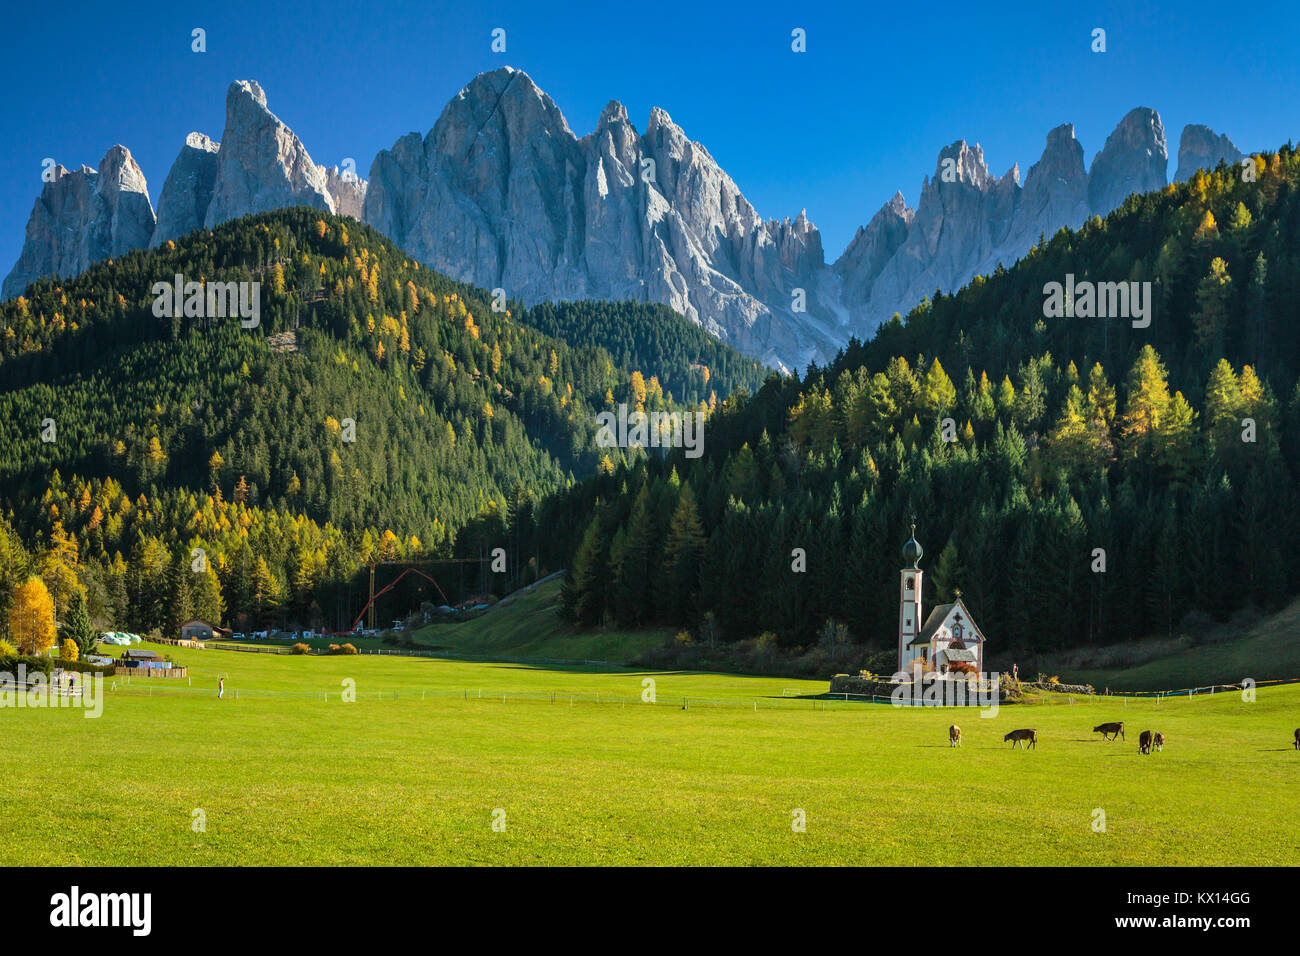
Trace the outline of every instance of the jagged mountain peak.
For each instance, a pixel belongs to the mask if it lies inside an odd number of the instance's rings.
[[[1186,181],[1199,169],[1210,171],[1216,168],[1220,162],[1236,163],[1245,158],[1228,136],[1215,133],[1208,125],[1190,124],[1184,127],[1180,137],[1177,171],[1175,177],[1176,182]]]
[[[220,143],[197,131],[187,135],[161,193],[155,226],[142,171],[124,148],[112,149],[98,169],[56,167],[33,211],[23,256],[4,286],[6,296],[37,275],[68,275],[132,242],[150,245],[245,214],[301,204],[362,218],[430,267],[531,303],[554,299],[612,298],[665,303],[747,353],[789,369],[826,359],[852,335],[866,336],[893,312],[905,312],[937,288],[952,292],[978,274],[1022,256],[1040,237],[1117,207],[1130,194],[1164,186],[1168,150],[1159,114],[1145,106],[1128,111],[1087,169],[1072,123],[1049,130],[1042,154],[1022,179],[1020,163],[992,177],[981,144],[958,139],[939,150],[933,174],[925,176],[915,209],[896,190],[830,267],[806,207],[791,219],[764,218],[701,142],[692,140],[663,107],[652,107],[643,133],[638,133],[621,101],[609,99],[591,133],[578,139],[557,104],[523,71],[507,66],[477,74],[446,105],[427,133],[409,132],[375,157],[367,179],[314,163],[300,139],[272,111],[257,80],[233,81],[226,91],[226,125]],[[1183,130],[1179,173],[1240,155],[1229,140],[1200,125]]]
[[[16,297],[31,281],[46,277],[72,277],[96,262],[149,245],[156,222],[144,174],[127,148],[117,144],[108,150],[96,168],[83,165],[73,172],[58,164],[51,168],[53,175],[44,183],[28,221],[22,254],[0,289],[4,298]]]
[[[597,128],[604,127],[613,124],[630,124],[629,116],[625,106],[617,100],[610,100],[602,111],[598,121]]]
[[[227,108],[229,109],[232,103],[237,103],[247,99],[255,105],[267,110],[267,100],[264,90],[256,80],[241,80],[232,82],[228,88],[227,95]]]
[[[1158,113],[1147,107],[1135,107],[1124,117],[1108,137],[1103,148],[1095,158],[1089,172],[1089,200],[1093,213],[1104,215],[1121,205],[1129,195],[1162,188],[1166,185],[1168,152],[1163,124]]]
[[[217,155],[217,169],[203,224],[207,228],[238,216],[296,205],[306,205],[334,212],[335,208],[322,171],[312,160],[305,147],[291,129],[270,110],[264,91],[256,81],[235,81],[228,89],[226,104],[226,123]]]
[[[937,158],[935,173],[930,183],[962,183],[982,190],[989,184],[990,178],[981,145],[977,143],[971,146],[962,138],[941,149]]]

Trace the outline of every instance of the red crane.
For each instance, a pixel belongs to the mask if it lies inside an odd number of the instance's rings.
[[[411,573],[415,573],[432,583],[445,604],[450,603],[434,578],[413,567],[405,570],[387,586],[372,595],[355,620],[349,632],[355,632],[365,616],[378,598],[395,587],[405,576]],[[373,565],[372,567],[372,583],[373,581]]]

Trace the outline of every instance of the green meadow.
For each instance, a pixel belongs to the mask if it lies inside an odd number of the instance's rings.
[[[1232,694],[1155,701],[1121,700],[1004,706],[998,714],[815,700],[825,682],[590,667],[569,668],[378,655],[313,657],[166,648],[190,669],[191,681],[108,679],[102,717],[87,720],[79,710],[0,709],[0,864],[339,865],[384,864],[1266,864],[1300,864],[1300,820],[1294,812],[1300,761],[1290,739],[1300,720],[1300,687],[1265,688],[1251,704]],[[1039,730],[1036,751],[1011,750],[1001,735],[1022,726]],[[1147,728],[1165,732],[1165,752],[1140,757],[1136,734]],[[1091,726],[1120,718],[1128,723],[1127,741],[1103,742]],[[955,720],[964,728],[964,747],[947,746],[947,725]],[[654,680],[655,704],[643,702],[646,678]],[[226,699],[216,699],[217,676],[226,675]],[[351,681],[357,700],[341,699]]]

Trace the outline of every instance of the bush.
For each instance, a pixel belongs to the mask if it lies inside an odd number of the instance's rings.
[[[62,660],[69,662],[74,662],[78,660],[79,656],[79,649],[76,641],[71,638],[65,638],[61,646],[60,655]]]
[[[310,654],[311,650],[310,646],[305,643],[299,642],[292,645],[292,653],[300,655]]]
[[[15,645],[9,641],[4,639],[0,639],[0,658],[16,656],[18,651]]]
[[[358,653],[357,647],[349,642],[341,645],[337,644],[329,644],[329,653],[333,655],[354,655]]]
[[[28,674],[38,671],[48,677],[51,673],[53,667],[52,660],[44,655],[29,655],[15,654],[0,656],[0,673],[6,673],[17,676],[19,665],[25,665],[25,669]]]

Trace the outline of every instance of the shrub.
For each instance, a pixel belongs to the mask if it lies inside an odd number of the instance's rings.
[[[14,654],[16,655],[0,656],[0,673],[8,673],[17,676],[19,664],[25,665],[25,669],[28,674],[38,671],[49,677],[52,672],[52,660],[44,655],[30,655]]]
[[[305,643],[299,642],[292,645],[292,653],[302,655],[309,654],[311,650],[310,646]]]
[[[14,644],[7,640],[0,638],[0,658],[16,656],[19,652]]]
[[[358,653],[358,649],[350,641],[341,646],[340,653],[346,655],[354,655]]]
[[[774,655],[779,650],[779,639],[775,633],[768,631],[762,633],[758,638],[755,649],[756,653],[762,656]]]
[[[79,649],[76,641],[71,638],[65,638],[62,643],[60,656],[65,661],[74,662],[79,659]]]
[[[693,643],[693,639],[691,635],[688,631],[683,630],[678,632],[674,637],[674,641],[677,646],[688,646]]]

